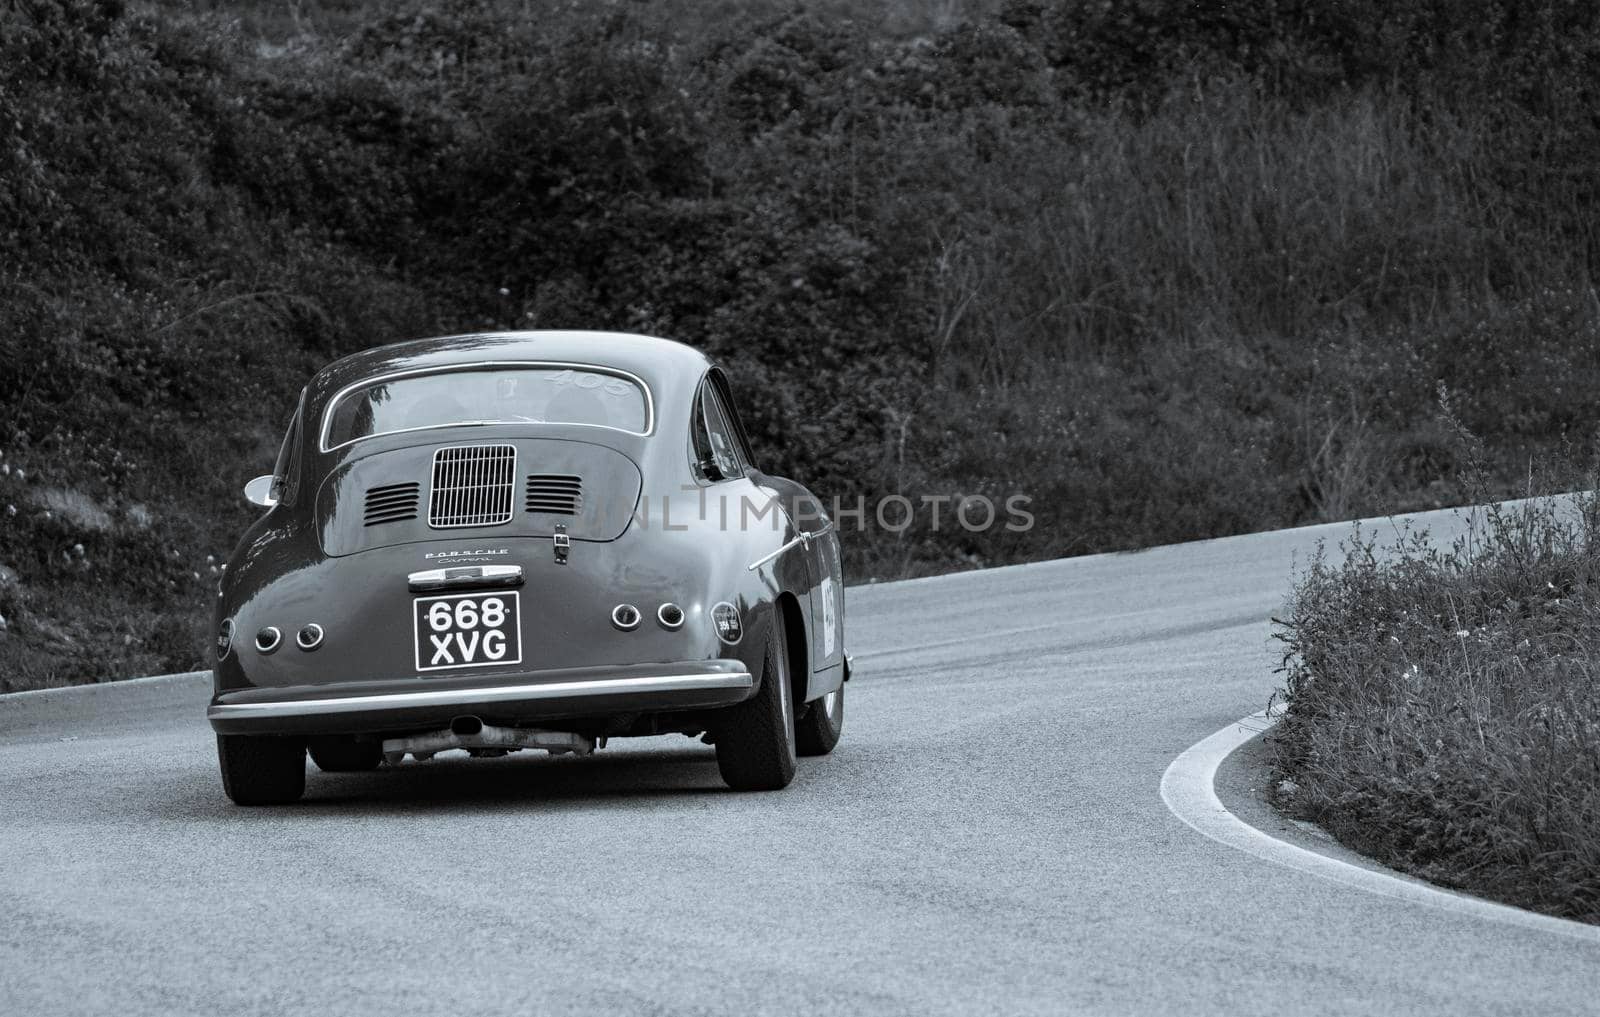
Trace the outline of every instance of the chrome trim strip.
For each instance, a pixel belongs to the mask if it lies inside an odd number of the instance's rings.
[[[408,576],[408,588],[413,591],[421,592],[445,589],[482,587],[487,588],[519,586],[524,583],[524,573],[521,565],[489,565],[485,566],[458,566],[412,572]]]
[[[647,676],[484,688],[456,689],[291,701],[211,705],[207,711],[207,718],[292,717],[352,713],[370,710],[399,710],[418,707],[556,699],[582,695],[623,695],[642,692],[671,692],[720,689],[745,690],[753,687],[753,677],[748,671],[701,674]]]
[[[755,560],[747,566],[747,571],[754,571],[769,563],[793,548],[805,542],[803,535],[792,538],[773,551]]]
[[[571,426],[594,427],[643,437],[654,433],[655,411],[652,389],[643,379],[631,372],[618,368],[572,362],[542,361],[483,361],[474,363],[443,365],[425,368],[417,368],[368,377],[344,386],[326,401],[319,430],[318,449],[323,453],[329,453],[361,441],[397,434],[464,426],[488,426],[513,424],[517,421],[466,421],[450,424],[397,429],[364,436],[330,447],[328,441],[333,412],[344,397],[356,389],[405,377],[497,368],[568,369],[613,375],[634,382],[644,394],[647,413],[644,431],[636,431],[596,424],[558,422],[552,426]]]
[[[817,530],[808,532],[802,531],[775,550],[759,558],[747,566],[747,571],[754,571],[774,560],[797,545],[803,545],[808,549],[811,541],[828,533],[833,527],[833,522],[829,520]]]

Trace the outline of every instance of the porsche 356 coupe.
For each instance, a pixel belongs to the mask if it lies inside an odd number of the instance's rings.
[[[840,738],[848,669],[838,534],[820,502],[801,485],[760,470],[721,369],[689,345],[613,332],[520,332],[417,340],[358,353],[324,367],[303,391],[272,473],[249,482],[245,497],[267,510],[245,533],[223,573],[216,613],[215,693],[209,708],[225,791],[236,804],[286,804],[304,795],[307,753],[322,772],[370,770],[458,748],[485,757],[525,749],[585,755],[614,737],[681,733],[713,743],[721,777],[733,789],[779,789],[792,781],[798,755],[826,755]]]

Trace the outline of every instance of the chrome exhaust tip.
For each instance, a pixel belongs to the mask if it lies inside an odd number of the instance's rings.
[[[677,630],[684,624],[685,618],[683,610],[676,604],[669,602],[663,604],[658,608],[657,615],[658,621],[662,627],[668,630]]]
[[[616,605],[611,614],[611,619],[614,626],[622,631],[631,631],[637,628],[641,620],[641,614],[637,608],[630,604],[624,604]]]

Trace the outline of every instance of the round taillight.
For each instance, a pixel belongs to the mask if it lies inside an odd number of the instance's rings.
[[[319,624],[309,623],[300,629],[296,637],[296,645],[303,651],[311,651],[317,649],[322,643],[324,636],[324,630]]]
[[[273,652],[280,646],[282,639],[281,631],[277,627],[269,625],[259,629],[255,637],[255,649],[262,654],[269,654]]]

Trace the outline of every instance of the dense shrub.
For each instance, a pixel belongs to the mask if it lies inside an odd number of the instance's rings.
[[[249,516],[234,492],[269,460],[294,391],[328,358],[400,337],[487,327],[595,327],[657,332],[696,343],[728,363],[768,464],[848,503],[886,495],[1033,497],[1034,529],[972,532],[920,515],[908,531],[847,533],[848,569],[858,579],[1132,546],[1449,501],[1455,456],[1427,408],[1440,379],[1490,445],[1501,486],[1600,410],[1599,309],[1590,281],[1596,217],[1595,16],[1581,2],[1284,0],[1242,6],[1161,0],[945,5],[939,15],[901,4],[797,6],[461,1],[393,6],[343,0],[195,13],[191,5],[25,0],[0,8],[0,442],[1,476],[0,563],[19,574],[1,603],[0,678],[15,686],[198,664],[210,569]],[[47,506],[85,498],[112,523],[89,532]],[[110,597],[124,627],[102,632],[89,605]]]
[[[1275,796],[1282,807],[1319,823],[1352,847],[1437,881],[1554,914],[1600,922],[1600,680],[1590,639],[1600,623],[1600,547],[1596,543],[1597,506],[1589,497],[1571,511],[1545,502],[1493,511],[1449,550],[1435,547],[1419,534],[1380,555],[1373,538],[1358,539],[1341,560],[1317,556],[1300,580],[1280,636],[1286,641],[1287,711],[1272,738],[1279,777]]]

